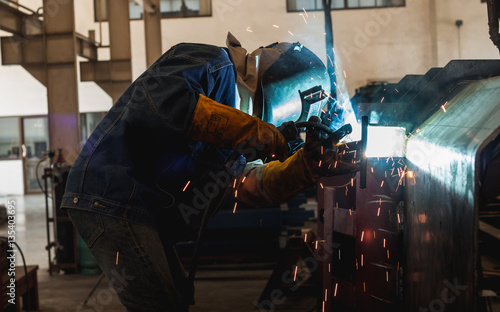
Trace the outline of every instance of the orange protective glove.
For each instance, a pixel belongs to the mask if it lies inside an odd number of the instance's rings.
[[[359,170],[360,165],[355,163],[345,161],[337,151],[337,142],[332,142],[332,146],[323,146],[320,138],[320,131],[315,129],[308,128],[306,135],[306,139],[305,146],[283,162],[274,161],[267,164],[262,173],[262,186],[267,195],[278,203],[282,203],[299,192],[300,190],[317,182],[322,177],[352,173]]]
[[[288,152],[288,146],[286,140],[276,127],[257,118],[249,115],[236,109],[216,102],[205,96],[200,95],[187,134],[192,140],[214,144],[221,148],[230,148],[235,150],[246,157],[250,160],[275,155],[278,159],[282,160],[286,159]]]

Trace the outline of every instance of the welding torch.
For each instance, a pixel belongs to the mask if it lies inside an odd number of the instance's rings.
[[[285,139],[289,144],[289,155],[291,155],[303,146],[304,142],[300,139],[301,143],[294,144],[298,137],[299,129],[309,128],[313,128],[321,131],[325,134],[321,136],[321,144],[324,146],[332,146],[338,142],[344,137],[352,132],[352,127],[350,124],[346,124],[336,130],[334,130],[324,124],[315,121],[314,117],[312,117],[307,121],[295,122],[291,121],[283,123],[282,125],[277,128],[283,135]],[[315,118],[319,121],[318,117]]]

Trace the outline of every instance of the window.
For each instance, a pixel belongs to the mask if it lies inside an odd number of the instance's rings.
[[[0,159],[20,159],[20,143],[19,128],[18,117],[6,117],[4,118],[0,118]]]
[[[80,113],[80,121],[81,139],[82,143],[85,143],[97,126],[100,121],[101,121],[105,114],[105,112],[92,112],[90,113]]]
[[[181,17],[187,17],[208,16],[212,16],[211,5],[211,0],[160,0],[160,10],[162,18]],[[130,19],[142,19],[143,13],[143,3],[148,3],[147,0],[129,0],[129,9]],[[94,0],[94,9],[95,21],[107,21],[107,15],[106,0]]]
[[[390,7],[396,7],[405,6],[405,0],[332,0],[332,10],[346,9],[367,8]],[[287,12],[296,12],[303,11],[304,8],[307,11],[323,11],[323,0],[287,0]]]

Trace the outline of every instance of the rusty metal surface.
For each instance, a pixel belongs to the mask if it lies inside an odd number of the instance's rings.
[[[414,131],[407,144],[407,161],[409,168],[414,174],[414,178],[407,180],[405,198],[407,217],[407,286],[405,290],[408,311],[418,311],[422,309],[454,311],[476,311],[477,264],[478,260],[477,239],[478,224],[477,215],[479,194],[478,163],[477,159],[482,150],[500,131],[500,78],[490,78],[471,83],[446,103],[442,103],[442,107]]]

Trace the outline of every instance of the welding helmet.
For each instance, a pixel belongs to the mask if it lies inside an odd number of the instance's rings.
[[[320,116],[321,110],[327,103],[324,90],[330,86],[330,81],[324,64],[314,53],[299,43],[281,42],[262,47],[249,54],[241,46],[233,36],[229,33],[227,44],[237,72],[237,89],[241,100],[240,109],[276,126],[288,121],[306,121],[312,115]]]

